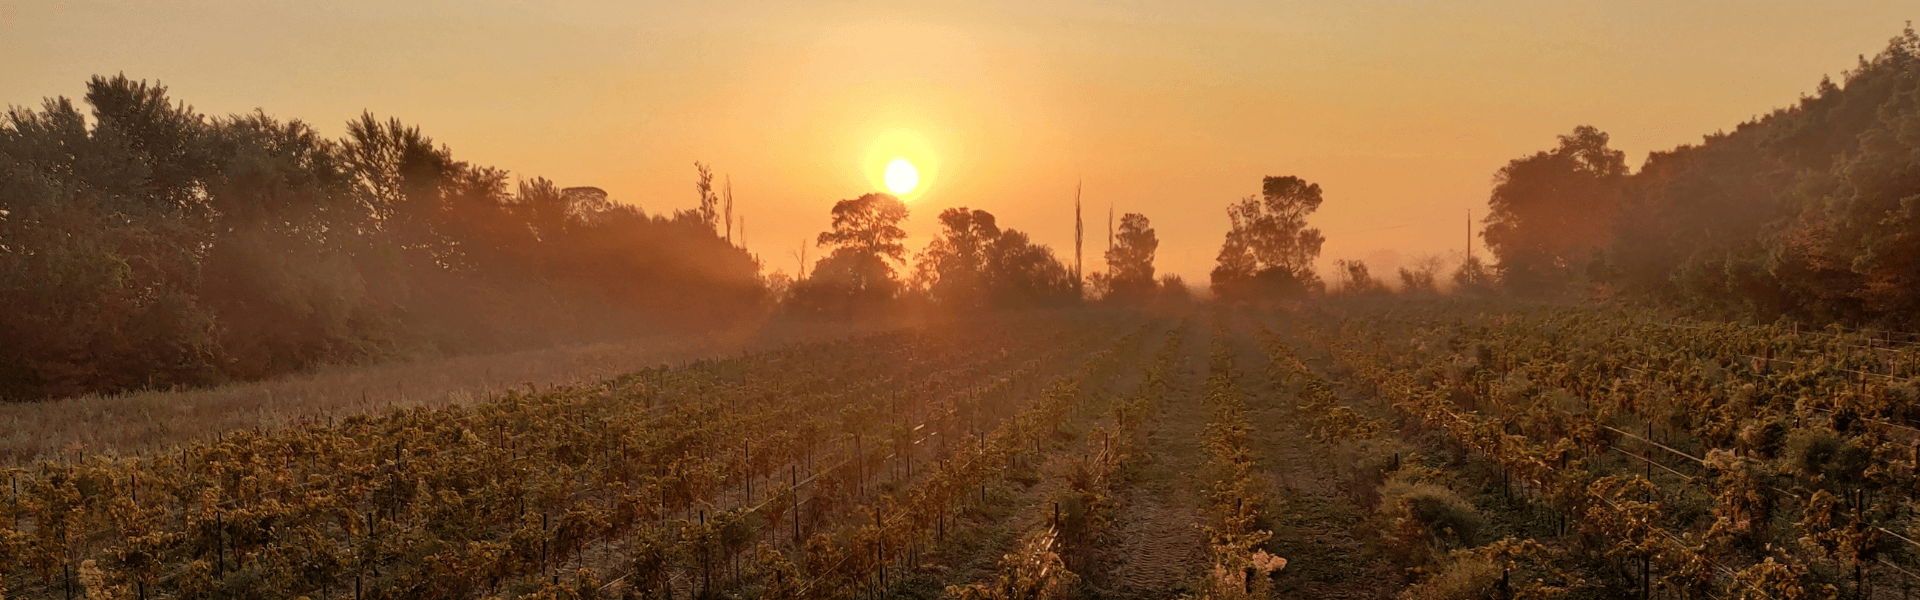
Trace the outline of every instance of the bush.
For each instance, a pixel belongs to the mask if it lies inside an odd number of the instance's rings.
[[[1386,534],[1390,543],[1403,553],[1403,558],[1412,563],[1429,563],[1434,554],[1452,549],[1474,546],[1485,524],[1484,519],[1472,505],[1451,489],[1425,480],[1426,469],[1406,468],[1394,474],[1382,487],[1379,514],[1386,523]]]
[[[1502,574],[1500,566],[1490,559],[1477,556],[1465,556],[1452,561],[1430,578],[1406,589],[1398,596],[1398,600],[1477,600],[1490,597],[1492,591],[1501,579]]]

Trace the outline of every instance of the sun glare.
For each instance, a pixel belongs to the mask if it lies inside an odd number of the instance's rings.
[[[943,172],[941,151],[931,140],[914,129],[903,127],[895,127],[880,131],[872,138],[859,162],[859,172],[865,177],[866,189],[890,192],[904,202],[915,203],[941,185]]]
[[[895,194],[907,194],[916,188],[919,182],[919,172],[905,157],[896,157],[886,167],[884,177],[886,187]]]

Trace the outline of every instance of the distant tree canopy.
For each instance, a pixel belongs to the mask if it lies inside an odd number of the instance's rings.
[[[1620,204],[1620,192],[1628,171],[1624,153],[1607,147],[1608,135],[1590,126],[1580,126],[1569,135],[1560,136],[1558,148],[1509,162],[1496,176],[1483,238],[1497,257],[1505,281],[1517,291],[1536,291],[1548,281],[1565,279],[1568,272],[1587,266],[1610,240],[1612,220]]]
[[[346,139],[330,141],[300,121],[281,121],[260,113],[210,118],[168,98],[164,87],[121,77],[91,79],[85,98],[92,120],[66,98],[48,99],[40,109],[12,108],[0,119],[0,340],[0,397],[23,398],[256,378],[313,365],[416,352],[462,352],[713,325],[754,313],[764,297],[756,262],[698,219],[653,217],[610,201],[597,188],[558,188],[542,178],[511,184],[508,172],[458,161],[418,129],[366,115],[349,123]]]
[[[1706,137],[1701,143],[1653,153],[1637,173],[1627,175],[1617,152],[1604,149],[1605,136],[1586,127],[1563,139],[1559,149],[1518,160],[1502,171],[1485,235],[1496,252],[1508,289],[1544,286],[1572,277],[1584,256],[1593,256],[1585,276],[1623,291],[1728,314],[1911,327],[1920,326],[1920,37],[1909,27],[1876,56],[1864,59],[1838,83],[1824,80],[1796,105]]]
[[[1247,197],[1228,208],[1231,225],[1211,276],[1212,289],[1217,297],[1229,299],[1298,296],[1320,285],[1312,266],[1325,239],[1318,229],[1306,227],[1306,218],[1318,209],[1322,201],[1321,187],[1296,177],[1264,177],[1261,195]]]
[[[1385,283],[1374,277],[1365,263],[1358,260],[1340,260],[1335,262],[1339,279],[1338,292],[1349,295],[1366,295],[1383,294],[1389,291]],[[1402,270],[1403,277],[1413,277],[1410,272]],[[1414,281],[1408,283],[1415,284],[1420,282]]]
[[[1454,293],[1478,295],[1494,294],[1498,288],[1498,278],[1491,267],[1487,266],[1477,255],[1468,257],[1453,274]]]
[[[1158,290],[1155,274],[1154,259],[1159,243],[1156,233],[1147,217],[1138,213],[1126,213],[1121,219],[1113,247],[1106,251],[1105,257],[1107,265],[1106,282],[1109,298],[1127,301],[1141,301],[1151,299]]]
[[[882,193],[869,193],[854,199],[838,201],[832,209],[832,230],[819,234],[816,245],[831,248],[830,253],[816,264],[810,277],[795,284],[791,301],[793,307],[803,312],[846,316],[881,306],[899,293],[901,285],[895,274],[894,264],[904,262],[906,231],[900,226],[909,216],[908,207],[894,196]]]
[[[935,301],[955,308],[979,308],[985,305],[989,296],[991,252],[1001,235],[994,216],[985,211],[958,207],[945,210],[939,216],[943,231],[920,255],[917,279]]]
[[[966,310],[1068,302],[1077,294],[1070,269],[1056,259],[1049,248],[1033,244],[1026,234],[1012,229],[1000,230],[994,216],[986,211],[958,207],[944,210],[939,217],[942,227],[941,235],[930,242],[919,258],[915,281],[935,303],[950,308]]]

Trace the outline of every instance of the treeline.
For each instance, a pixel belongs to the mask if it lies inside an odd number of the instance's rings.
[[[167,97],[165,88],[119,77],[90,80],[84,99],[92,118],[66,98],[48,99],[39,109],[11,108],[0,121],[0,397],[19,399],[259,378],[313,365],[419,353],[457,353],[711,326],[763,313],[767,293],[754,258],[718,233],[717,199],[703,168],[701,209],[660,216],[615,203],[595,187],[562,188],[542,178],[516,182],[506,171],[462,162],[414,127],[366,115],[350,123],[344,139],[325,139],[307,124],[257,113],[211,118]]]
[[[1578,128],[1549,150],[1513,161],[1498,173],[1483,237],[1498,258],[1498,285],[1515,294],[1535,295],[1586,289],[1654,299],[1730,316],[1920,327],[1920,38],[1910,26],[1876,57],[1864,58],[1837,83],[1827,79],[1795,105],[1706,137],[1702,142],[1652,154],[1636,173],[1626,166],[1624,154],[1608,147],[1608,135],[1591,127]]]
[[[1035,244],[1025,232],[1001,227],[992,213],[962,206],[939,212],[940,233],[919,252],[909,254],[903,224],[911,217],[908,207],[892,194],[872,193],[834,204],[831,229],[818,235],[816,244],[828,253],[793,282],[775,273],[772,287],[787,314],[831,318],[924,311],[961,312],[1072,305],[1091,300],[1137,307],[1189,300],[1186,284],[1174,274],[1155,277],[1154,259],[1159,242],[1148,217],[1135,213],[1125,214],[1104,255],[1106,270],[1083,275],[1081,264],[1067,265],[1046,245]]]

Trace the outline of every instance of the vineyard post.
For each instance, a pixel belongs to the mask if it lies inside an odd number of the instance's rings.
[[[1649,443],[1653,443],[1654,437],[1654,424],[1650,415],[1647,425],[1647,439]],[[1647,459],[1645,468],[1646,470],[1646,479],[1651,482],[1653,464],[1651,459]],[[1651,489],[1649,489],[1646,496],[1646,501],[1651,503]]]
[[[797,491],[797,464],[790,467],[790,494],[792,505],[794,525],[794,539],[796,549],[802,549],[801,528],[800,520],[801,516]]]
[[[707,593],[711,593],[711,567],[708,554],[708,542],[711,538],[711,532],[706,530],[705,509],[700,509],[699,514],[699,522],[702,529],[702,536],[700,545],[703,576],[703,590]]]
[[[1643,557],[1642,566],[1642,600],[1650,600],[1650,556]]]

